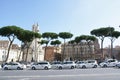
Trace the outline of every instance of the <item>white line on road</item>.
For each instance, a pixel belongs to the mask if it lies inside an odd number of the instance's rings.
[[[95,77],[104,76],[102,77],[107,76],[118,76],[116,77],[120,76],[120,73],[108,73],[106,74],[80,74],[66,75],[41,75],[27,76],[0,76],[2,78],[41,78],[41,77],[43,78],[46,77],[44,78],[49,77]]]
[[[31,78],[24,78],[22,79],[18,79],[21,80],[29,80]]]

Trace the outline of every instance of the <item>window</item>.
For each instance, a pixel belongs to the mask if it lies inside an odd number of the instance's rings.
[[[44,65],[49,63],[44,62],[43,63],[39,63],[40,65]]]

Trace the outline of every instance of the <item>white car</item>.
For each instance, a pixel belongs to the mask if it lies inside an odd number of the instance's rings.
[[[31,67],[32,70],[41,69],[47,70],[51,68],[51,67],[50,63],[46,61],[41,61],[43,62],[37,62],[32,64]]]
[[[76,68],[97,68],[98,65],[96,60],[88,60],[86,61],[78,61],[76,64]]]
[[[104,61],[105,62],[100,63],[100,67],[115,67],[117,65],[118,61],[119,60],[113,59],[108,59]]]
[[[22,70],[27,67],[24,66],[26,65],[23,65],[17,62],[12,62],[5,64],[3,67],[4,70]]]
[[[117,62],[116,67],[120,68],[120,61],[118,61],[118,64]]]
[[[61,66],[59,66],[60,69],[64,69],[62,68],[67,69],[72,69],[76,68],[76,65],[74,61],[64,61]]]
[[[54,61],[53,63],[52,61],[51,68],[54,69],[62,69],[62,63],[59,61]]]

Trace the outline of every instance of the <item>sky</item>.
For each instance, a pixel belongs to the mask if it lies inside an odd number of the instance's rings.
[[[77,36],[84,35],[90,35],[90,31],[94,30],[92,29],[97,29],[103,27],[114,27],[116,31],[120,31],[119,24],[120,26],[120,0],[0,0],[0,27],[2,27],[10,25],[15,25],[24,29],[28,30],[32,30],[32,25],[38,23],[39,25],[40,33],[49,32],[53,32],[57,33],[62,32],[70,32],[74,35],[72,39],[73,39]],[[110,44],[110,40],[107,38],[105,38],[104,45],[104,47],[108,47]],[[120,47],[120,38],[119,38],[114,42],[114,46],[119,45]],[[0,40],[2,40],[5,38],[1,37]],[[13,43],[18,43],[17,40]]]

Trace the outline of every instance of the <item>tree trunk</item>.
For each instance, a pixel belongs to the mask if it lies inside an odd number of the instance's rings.
[[[113,51],[113,39],[111,39],[111,51],[110,52],[111,58],[114,58]]]
[[[101,47],[102,59],[104,59],[103,47],[103,38],[101,41]]]
[[[45,47],[45,51],[44,54],[45,52],[44,56],[44,60],[46,60],[46,54],[47,56],[46,52],[47,46],[47,43]]]
[[[20,59],[22,50],[21,52],[20,50],[20,53],[18,57],[18,62]]]
[[[64,60],[65,56],[65,38],[64,41],[64,45],[62,57],[62,62]]]
[[[66,47],[65,42],[65,38],[64,40],[64,49],[63,60],[65,59],[65,49]]]
[[[9,57],[9,54],[11,46],[13,42],[13,41],[14,40],[10,41],[10,44],[8,48],[7,56],[5,60],[6,63]]]
[[[28,53],[29,47],[27,47],[27,51],[25,60],[27,63]]]

